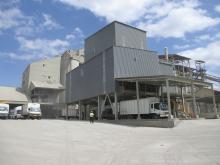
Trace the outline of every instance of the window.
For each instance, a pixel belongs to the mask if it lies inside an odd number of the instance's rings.
[[[159,103],[155,103],[154,106],[155,109],[160,110],[160,104]]]
[[[153,104],[151,104],[151,109],[153,109]]]

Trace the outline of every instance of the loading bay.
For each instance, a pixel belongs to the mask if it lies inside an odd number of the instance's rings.
[[[132,127],[101,123],[97,123],[91,124],[85,121],[44,120],[0,120],[0,165],[37,165],[41,164],[48,165],[85,165],[83,164],[108,165],[112,164],[117,165],[128,165],[158,164],[199,165],[220,165],[220,119],[210,120],[201,119],[199,120],[187,120],[181,121],[175,128]]]

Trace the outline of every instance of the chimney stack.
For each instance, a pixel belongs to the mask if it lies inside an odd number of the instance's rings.
[[[169,61],[168,52],[168,48],[166,46],[164,49],[165,58],[168,63]]]

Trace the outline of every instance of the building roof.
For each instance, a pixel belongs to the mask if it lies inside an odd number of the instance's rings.
[[[91,35],[84,39],[87,40],[93,36],[107,28],[113,24],[120,24],[127,27],[140,31],[145,33],[147,32],[143,30],[130,25],[117,21],[114,21],[109,24],[105,26]]]
[[[187,57],[176,54],[169,54],[168,57],[173,59],[176,60],[184,61],[185,60],[190,60],[190,58],[187,58]],[[165,58],[165,55],[159,55],[160,60],[161,59]]]
[[[51,83],[47,82],[49,83],[45,82],[35,81],[31,81],[32,86],[32,90],[34,88],[38,88],[53,89],[59,90],[62,89],[60,90],[64,89],[63,85],[62,85],[59,83]]]
[[[16,104],[20,103],[23,104],[27,103],[29,99],[28,98],[21,90],[20,88],[10,87],[0,86],[0,102],[3,103]]]

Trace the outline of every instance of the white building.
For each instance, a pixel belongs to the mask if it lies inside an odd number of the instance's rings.
[[[44,118],[54,118],[65,115],[64,113],[66,108],[65,103],[65,93],[66,73],[75,68],[80,64],[84,62],[84,51],[81,49],[76,51],[69,50],[64,52],[62,56],[55,56],[54,58],[41,60],[42,61],[35,62],[28,65],[23,74],[22,83],[22,88],[25,94],[31,98],[32,102],[36,102],[41,104],[42,113]]]

